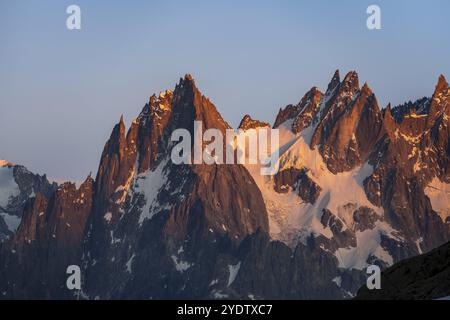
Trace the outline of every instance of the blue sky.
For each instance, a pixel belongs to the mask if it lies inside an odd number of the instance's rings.
[[[279,108],[298,101],[311,86],[325,88],[335,69],[339,68],[342,75],[349,70],[358,70],[361,83],[368,81],[382,107],[389,102],[395,104],[432,94],[438,75],[442,73],[450,79],[450,19],[450,0],[418,1],[409,0],[383,1],[346,0],[340,1],[80,1],[26,1],[0,0],[0,157],[25,165],[30,169],[57,179],[81,180],[91,171],[96,171],[101,151],[113,126],[123,114],[128,125],[152,94],[173,86],[184,73],[191,73],[204,94],[210,97],[227,121],[235,127],[245,112],[259,119],[272,122]],[[82,15],[82,30],[70,31],[65,27],[66,9],[69,4],[79,4]],[[382,30],[369,31],[366,27],[366,8],[371,4],[379,4],[382,15]]]

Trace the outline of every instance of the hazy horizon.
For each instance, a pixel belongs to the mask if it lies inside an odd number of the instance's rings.
[[[85,1],[40,1],[16,2],[0,0],[0,34],[3,42],[0,65],[0,158],[25,166],[33,172],[44,174],[54,180],[83,180],[91,171],[95,174],[103,147],[114,125],[123,113],[127,129],[153,93],[173,88],[180,77],[190,72],[204,95],[209,97],[227,122],[236,127],[245,113],[259,120],[273,122],[280,107],[297,102],[311,87],[316,86],[324,91],[335,70],[339,68],[342,78],[350,69],[358,72],[361,85],[367,81],[382,108],[390,102],[394,105],[432,95],[440,73],[450,79],[450,44],[442,36],[445,30],[450,30],[450,23],[446,16],[450,9],[450,2],[437,0],[428,2],[408,1],[344,1],[340,2],[322,1],[315,3],[288,1],[281,3],[270,1],[225,2],[194,1],[187,3],[169,1],[96,3]],[[70,31],[65,28],[66,9],[69,4],[79,4],[82,14],[82,30]],[[366,27],[366,7],[374,2],[382,9],[382,30],[369,31]]]

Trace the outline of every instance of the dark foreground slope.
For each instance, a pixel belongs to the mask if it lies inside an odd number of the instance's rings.
[[[407,259],[400,262],[387,269],[382,273],[380,290],[369,290],[363,286],[358,292],[356,299],[435,299],[450,296],[450,242],[425,254]]]

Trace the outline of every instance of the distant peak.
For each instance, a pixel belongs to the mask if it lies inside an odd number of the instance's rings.
[[[358,75],[356,71],[351,71],[347,73],[344,78],[343,83],[345,83],[349,82],[353,83],[357,81],[359,82]]]
[[[254,129],[264,127],[270,127],[270,125],[268,123],[260,121],[253,119],[250,115],[246,114],[242,119],[240,123],[238,128],[243,130]]]
[[[185,75],[182,79],[181,77],[178,86],[180,86],[182,87],[190,85],[191,86],[194,88],[196,87],[195,82],[191,74],[185,74]]]
[[[349,71],[346,75],[340,86],[340,90],[342,91],[349,92],[356,92],[359,88],[359,80],[357,72],[353,71]]]
[[[373,93],[369,86],[367,82],[366,81],[361,89],[361,93],[362,92],[368,96],[373,94]]]
[[[156,94],[152,94],[149,99],[149,104],[152,105],[156,102],[157,98]]]
[[[388,118],[393,118],[392,112],[392,108],[390,103],[388,103],[388,104],[384,110],[383,115],[384,113],[384,117],[385,119]]]
[[[93,182],[94,184],[94,179],[92,177],[92,172],[89,173],[89,174],[83,182],[79,185],[78,189],[84,188],[85,187],[92,186]]]
[[[340,74],[338,69],[337,69],[334,74],[329,84],[328,83],[327,91],[325,92],[329,93],[333,91],[340,83]]]
[[[334,73],[333,78],[335,78],[339,80],[340,78],[340,74],[339,69],[336,69]]]
[[[15,165],[6,160],[0,159],[0,167],[12,166]]]
[[[181,92],[177,89],[184,89],[182,90],[183,92],[186,88],[189,91],[194,93],[199,91],[193,78],[191,74],[185,74],[185,76],[181,78],[180,78],[179,82],[175,87],[173,94],[176,95],[177,91],[178,93]]]
[[[448,89],[449,87],[449,86],[444,76],[444,75],[441,74],[438,79],[438,82],[435,89],[435,93],[440,93]]]

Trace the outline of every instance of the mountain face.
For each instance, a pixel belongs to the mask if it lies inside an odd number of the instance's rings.
[[[25,206],[30,197],[34,197],[38,193],[42,193],[48,196],[54,191],[57,186],[55,183],[51,184],[47,179],[45,175],[41,176],[32,173],[22,166],[12,164],[4,160],[0,160],[0,242],[4,241],[16,232],[21,220]]]
[[[190,74],[181,79],[174,89],[152,96],[128,129],[121,118],[105,144],[95,180],[89,176],[79,188],[69,182],[58,187],[35,182],[35,193],[25,199],[14,215],[20,223],[17,229],[10,229],[9,238],[0,248],[0,294],[6,298],[51,298],[120,299],[203,298],[278,299],[345,298],[353,296],[366,280],[365,268],[370,264],[379,264],[383,269],[402,259],[428,251],[450,240],[449,107],[450,88],[441,76],[432,97],[381,110],[374,94],[366,83],[360,88],[357,72],[349,72],[342,81],[337,70],[324,93],[314,86],[298,103],[279,110],[274,126],[279,132],[279,158],[276,164],[278,171],[274,176],[261,176],[258,164],[173,164],[171,154],[178,152],[177,142],[171,140],[174,130],[183,129],[195,136],[194,121],[201,121],[204,130],[217,129],[224,134],[230,127],[209,99],[202,95]],[[74,293],[65,288],[67,265],[80,265],[82,276],[82,290]],[[267,130],[270,126],[247,115],[240,122],[238,136],[248,130]],[[9,191],[3,191],[11,182],[2,174],[0,181],[2,198]],[[191,154],[197,152],[190,141]]]
[[[83,237],[87,219],[92,210],[92,193],[93,179],[88,177],[84,183],[77,189],[74,183],[63,183],[48,197],[41,193],[37,193],[25,206],[21,223],[16,233],[6,242],[2,246],[0,251],[1,271],[5,276],[2,280],[2,290],[4,296],[9,297],[9,292],[16,298],[32,297],[47,298],[68,298],[72,295],[66,290],[66,269],[68,265],[79,264],[81,253],[81,242]]]

